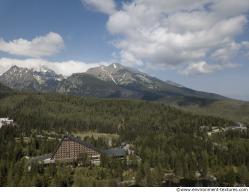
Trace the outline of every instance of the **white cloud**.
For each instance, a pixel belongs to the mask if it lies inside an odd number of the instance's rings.
[[[157,68],[158,66],[167,68],[170,66],[175,68],[184,66],[188,66],[186,70],[192,68],[201,73],[205,74],[229,67],[232,59],[237,56],[240,52],[242,42],[236,41],[236,37],[245,31],[245,25],[249,22],[245,13],[249,10],[249,1],[245,0],[169,0],[165,1],[159,0],[134,0],[123,3],[122,7],[117,11],[113,11],[110,15],[107,24],[107,30],[116,37],[113,44],[119,49],[120,59],[123,64],[130,65],[144,66],[149,65]]]
[[[220,14],[220,15],[230,17],[228,16],[233,16],[245,13],[249,10],[249,1],[247,0],[215,0],[211,7],[215,12],[215,13]]]
[[[69,61],[55,62],[49,61],[42,59],[22,59],[24,60],[19,59],[1,58],[0,61],[0,74],[1,74],[8,70],[11,66],[16,65],[16,66],[30,68],[39,69],[40,66],[45,66],[55,71],[56,73],[66,75],[64,76],[68,76],[74,73],[85,72],[87,69],[101,65],[107,65],[109,64],[105,62],[93,63],[86,63],[84,62],[71,60]]]
[[[201,62],[189,64],[187,68],[183,71],[180,72],[187,75],[196,74],[206,74],[211,73],[215,70],[221,69],[221,67],[219,66],[211,66],[204,61]]]
[[[184,70],[180,71],[179,72],[185,75],[190,75],[203,74],[207,74],[215,72],[213,71],[221,70],[225,68],[235,68],[240,66],[237,64],[227,63],[226,65],[218,64],[211,64],[213,65],[206,63],[208,62],[202,61],[201,62],[193,63],[189,64]]]
[[[81,0],[82,3],[85,4],[91,8],[96,9],[96,10],[106,14],[111,14],[115,12],[116,10],[116,6],[114,0]]]
[[[229,63],[230,60],[236,56],[241,48],[241,45],[234,42],[231,43],[227,44],[226,44],[222,47],[216,50],[212,53],[211,58],[215,61],[217,61],[224,64]]]
[[[8,53],[14,55],[25,56],[37,58],[45,56],[49,56],[53,55],[57,53],[64,47],[64,43],[63,39],[59,34],[52,32],[51,32],[44,36],[40,36],[36,37],[30,41],[25,39],[18,39],[7,42],[3,39],[0,39],[0,51]]]

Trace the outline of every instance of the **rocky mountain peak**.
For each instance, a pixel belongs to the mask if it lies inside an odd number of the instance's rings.
[[[41,79],[46,80],[44,81],[49,80],[55,80],[60,81],[64,79],[64,77],[63,76],[56,73],[52,70],[45,66],[41,66],[41,67],[38,68],[40,69],[33,69],[33,74],[35,78],[39,81]]]
[[[20,69],[18,66],[15,65],[11,66],[12,67],[8,70],[16,70]]]
[[[32,77],[32,70],[25,68],[19,67],[15,65],[13,66],[9,69],[9,70],[4,73],[3,73],[1,77],[3,78],[12,79],[17,79],[24,78],[26,79],[30,77],[31,75]]]
[[[36,68],[33,68],[33,72],[34,71],[42,73],[56,73],[54,71],[43,65]]]
[[[62,80],[63,76],[62,75],[58,75],[53,71],[44,66],[37,69],[32,68],[32,69],[25,68],[14,65],[7,71],[0,76],[0,82],[1,82],[5,85],[11,88],[21,90],[34,90],[41,91],[45,89],[47,90],[54,89],[52,88],[58,84],[57,82]]]
[[[101,66],[89,69],[86,73],[95,76],[95,77],[105,81],[111,81],[118,85],[126,86],[129,85],[135,85],[133,84],[145,86],[148,88],[155,88],[150,84],[153,84],[153,78],[139,71],[122,65],[118,63],[114,63],[108,66]]]
[[[113,69],[118,70],[126,68],[126,67],[118,63],[114,63],[110,65],[109,64],[108,68],[115,68]]]

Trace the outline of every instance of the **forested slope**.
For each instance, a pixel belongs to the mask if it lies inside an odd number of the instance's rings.
[[[95,130],[103,132],[118,132],[122,130],[121,128],[131,131],[135,128],[137,132],[142,129],[148,131],[175,131],[180,128],[183,132],[197,130],[200,125],[223,125],[229,121],[218,118],[204,116],[194,115],[188,112],[184,112],[173,107],[144,101],[132,100],[123,100],[101,99],[66,96],[55,94],[16,94],[0,100],[0,114],[11,116],[18,122],[19,126],[29,129],[39,128],[53,130],[61,129],[69,131],[78,130]]]
[[[248,131],[229,131],[211,136],[206,135],[208,130],[199,128],[203,125],[222,127],[232,125],[232,121],[209,116],[197,115],[158,103],[154,103],[143,101],[86,98],[51,94],[30,94],[18,93],[0,100],[0,115],[12,117],[18,125],[11,127],[3,127],[0,131],[0,186],[116,186],[125,181],[135,179],[135,184],[141,186],[158,186],[165,185],[168,178],[164,178],[166,173],[172,173],[174,177],[169,180],[178,184],[184,178],[195,182],[201,178],[208,180],[212,175],[218,179],[216,185],[233,186],[237,183],[249,185],[249,157],[248,153],[249,147],[248,141],[249,137]],[[122,142],[127,142],[135,145],[135,152],[142,160],[140,164],[136,163],[128,165],[124,161],[114,160],[107,160],[99,167],[72,167],[64,165],[50,166],[36,165],[28,172],[28,161],[24,156],[34,156],[52,152],[57,144],[60,136],[77,131],[90,131],[105,133],[114,133],[120,136],[113,144],[117,146]],[[102,139],[84,138],[96,146],[105,148],[107,145]]]
[[[0,98],[2,98],[11,94],[13,91],[9,88],[0,83]]]
[[[188,111],[199,114],[216,116],[228,119],[235,121],[240,121],[249,123],[249,102],[242,101],[236,100],[227,100],[229,99],[225,100],[215,101],[207,105],[203,106],[192,105],[184,106],[180,107],[183,109],[185,109]]]

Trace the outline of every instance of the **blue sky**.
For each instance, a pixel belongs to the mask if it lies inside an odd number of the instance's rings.
[[[76,60],[92,61],[105,60],[110,58],[110,54],[115,48],[107,43],[111,38],[105,27],[105,23],[108,17],[99,13],[90,11],[83,6],[80,0],[27,0],[23,1],[13,0],[0,0],[0,22],[2,25],[0,32],[0,37],[8,41],[21,38],[30,40],[37,36],[41,36],[46,34],[51,31],[60,34],[63,38],[65,43],[65,47],[60,54],[50,57],[50,59],[69,60],[71,59]]]
[[[126,1],[97,0],[0,0],[0,73],[4,72],[13,64],[25,67],[35,67],[45,65],[64,75],[69,75],[76,72],[82,72],[91,67],[102,64],[106,65],[114,62],[133,67],[164,80],[171,80],[194,89],[218,93],[223,95],[240,99],[249,100],[249,62],[249,27],[248,23],[249,15],[249,1],[245,0],[188,0],[132,0]]]

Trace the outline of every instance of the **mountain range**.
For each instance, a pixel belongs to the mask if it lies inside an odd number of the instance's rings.
[[[117,63],[115,63],[108,66],[100,66],[93,68],[91,68],[87,71],[83,73],[76,73],[66,78],[46,67],[42,67],[38,70],[31,69],[14,66],[0,76],[0,82],[4,85],[16,90],[25,91],[54,92],[70,95],[85,96],[91,96],[103,98],[127,98],[140,99],[152,101],[165,101],[182,105],[195,104],[204,105],[213,101],[221,100],[227,98],[216,94],[203,92],[190,89],[171,81],[163,81],[134,69],[123,66]]]
[[[27,91],[54,91],[58,85],[58,84],[63,78],[63,76],[57,74],[53,71],[45,67],[42,67],[38,70],[31,69],[18,67],[13,65],[10,69],[0,76],[0,82],[6,86],[7,86],[13,89]]]
[[[75,73],[68,77],[64,77],[45,67],[41,67],[39,70],[23,68],[15,66],[12,66],[10,69],[0,76],[0,99],[3,97],[8,96],[19,91],[24,92],[50,92],[68,95],[85,96],[91,96],[101,98],[114,98],[137,99],[166,103],[194,113],[206,115],[216,116],[237,121],[249,122],[248,113],[249,115],[249,102],[239,101],[215,94],[193,90],[171,81],[163,81],[139,71],[115,63],[108,66],[101,66],[90,69],[84,73]]]

